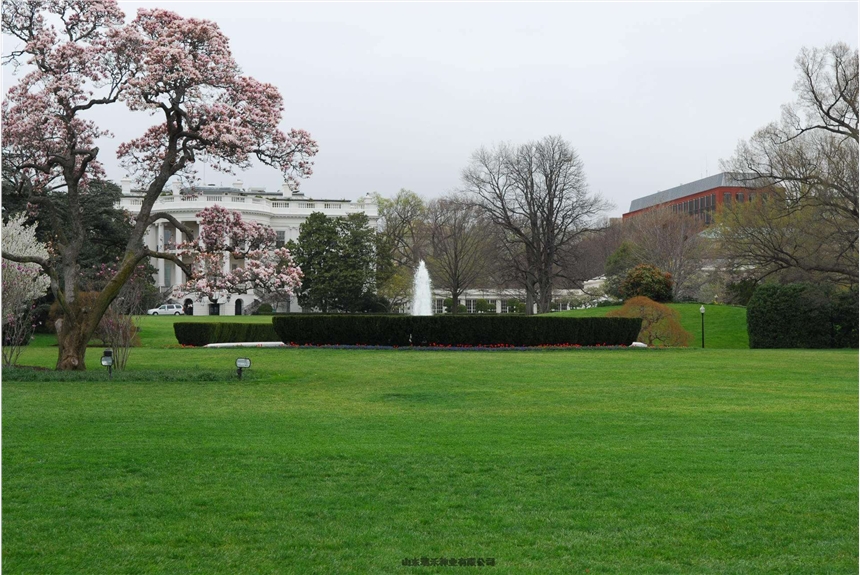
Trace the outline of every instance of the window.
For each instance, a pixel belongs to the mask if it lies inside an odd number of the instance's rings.
[[[755,194],[754,192],[750,192],[749,197],[749,201],[752,202],[755,200]]]
[[[166,261],[164,269],[164,286],[172,286],[172,272],[173,264]]]
[[[283,247],[285,243],[285,231],[281,230],[276,232],[276,247],[279,248]]]
[[[695,198],[694,201],[694,213],[698,214],[700,210],[700,203],[699,198]]]
[[[744,194],[743,192],[739,192],[737,193],[736,194],[736,201],[739,203],[743,203],[745,198],[744,199]]]
[[[488,299],[487,301],[488,305],[488,309],[489,313],[495,313],[497,309],[497,300],[493,299]]]
[[[731,202],[732,197],[731,193],[725,192],[727,193],[724,193],[723,201],[724,205],[729,205]]]
[[[710,203],[712,211],[716,209],[717,199],[717,198],[716,194],[712,194],[711,197],[711,203]]]
[[[710,196],[705,196],[704,199],[704,205],[705,211],[708,211],[709,210],[711,206],[710,202],[711,198]]]
[[[476,313],[476,309],[475,306],[476,300],[474,299],[466,299],[465,302],[467,310],[467,313]]]
[[[435,298],[434,301],[434,314],[443,314],[445,310],[444,307],[444,299],[440,298]]]

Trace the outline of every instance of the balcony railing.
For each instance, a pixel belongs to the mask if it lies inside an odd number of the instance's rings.
[[[275,200],[245,196],[231,195],[211,195],[202,194],[176,196],[168,195],[162,196],[157,199],[153,207],[157,211],[160,205],[182,202],[184,209],[202,209],[216,203],[227,204],[252,204],[256,210],[268,211],[275,215],[299,214],[304,215],[313,210],[338,213],[349,212],[365,212],[372,217],[377,215],[376,205],[353,202],[324,202],[285,200]],[[125,197],[120,200],[118,207],[128,209],[132,212],[137,212],[143,201],[140,197]]]

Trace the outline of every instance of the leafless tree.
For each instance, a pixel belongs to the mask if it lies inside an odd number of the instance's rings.
[[[783,107],[781,120],[758,130],[748,142],[741,142],[733,158],[722,165],[747,180],[750,186],[769,190],[770,202],[734,206],[724,211],[721,221],[721,241],[726,253],[737,267],[754,269],[754,275],[761,277],[790,270],[797,270],[840,283],[857,284],[858,277],[858,51],[840,43],[820,49],[803,49],[797,59],[798,79],[795,85],[796,103]]]
[[[427,210],[427,225],[430,241],[430,250],[427,261],[431,277],[436,286],[449,292],[453,301],[452,312],[456,313],[457,307],[456,303],[463,292],[475,285],[476,281],[484,275],[490,250],[489,222],[483,217],[480,209],[473,205],[464,204],[457,198],[448,196],[431,201]]]
[[[598,225],[598,229],[583,235],[579,241],[566,247],[563,253],[560,274],[567,287],[583,289],[585,280],[596,278],[605,274],[605,264],[610,255],[618,249],[624,239],[622,225],[620,219],[613,220],[605,219]]]
[[[565,250],[595,228],[594,221],[599,214],[611,206],[598,195],[589,193],[583,164],[573,147],[559,136],[551,136],[516,147],[504,144],[492,149],[481,148],[473,154],[471,163],[464,171],[462,177],[465,201],[480,208],[491,221],[502,229],[503,247],[521,275],[525,288],[527,313],[531,313],[536,302],[540,313],[550,311],[553,287],[560,276]]]
[[[424,250],[420,228],[424,219],[426,205],[422,197],[409,190],[401,189],[394,198],[385,198],[378,195],[380,236],[382,236],[382,243],[389,251],[390,256],[395,266],[406,266],[414,270],[422,256]]]
[[[707,252],[708,241],[701,233],[704,229],[704,222],[691,215],[672,212],[671,208],[657,208],[637,216],[624,223],[625,236],[633,246],[633,256],[641,263],[651,264],[672,275],[673,281],[673,296],[677,298],[683,295],[693,295],[699,287],[693,280],[701,269]]]

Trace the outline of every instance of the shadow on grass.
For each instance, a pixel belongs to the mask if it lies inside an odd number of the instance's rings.
[[[2,379],[6,382],[89,382],[93,383],[110,381],[119,382],[235,382],[239,381],[235,370],[208,370],[193,366],[183,369],[114,371],[112,379],[108,376],[107,370],[95,369],[84,371],[56,371],[38,367],[24,366],[17,367],[3,367],[2,372]],[[242,378],[243,382],[257,380],[257,375],[250,371],[245,371]]]

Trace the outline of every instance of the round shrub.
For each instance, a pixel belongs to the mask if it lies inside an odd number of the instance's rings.
[[[680,324],[680,316],[677,311],[643,296],[637,296],[626,301],[621,309],[610,311],[606,317],[641,318],[643,323],[637,340],[652,346],[656,345],[678,347],[687,347],[693,337]]]
[[[621,294],[625,300],[639,296],[643,296],[657,302],[668,302],[672,300],[672,291],[673,283],[671,274],[661,271],[655,266],[648,264],[639,264],[628,273],[620,287]]]

